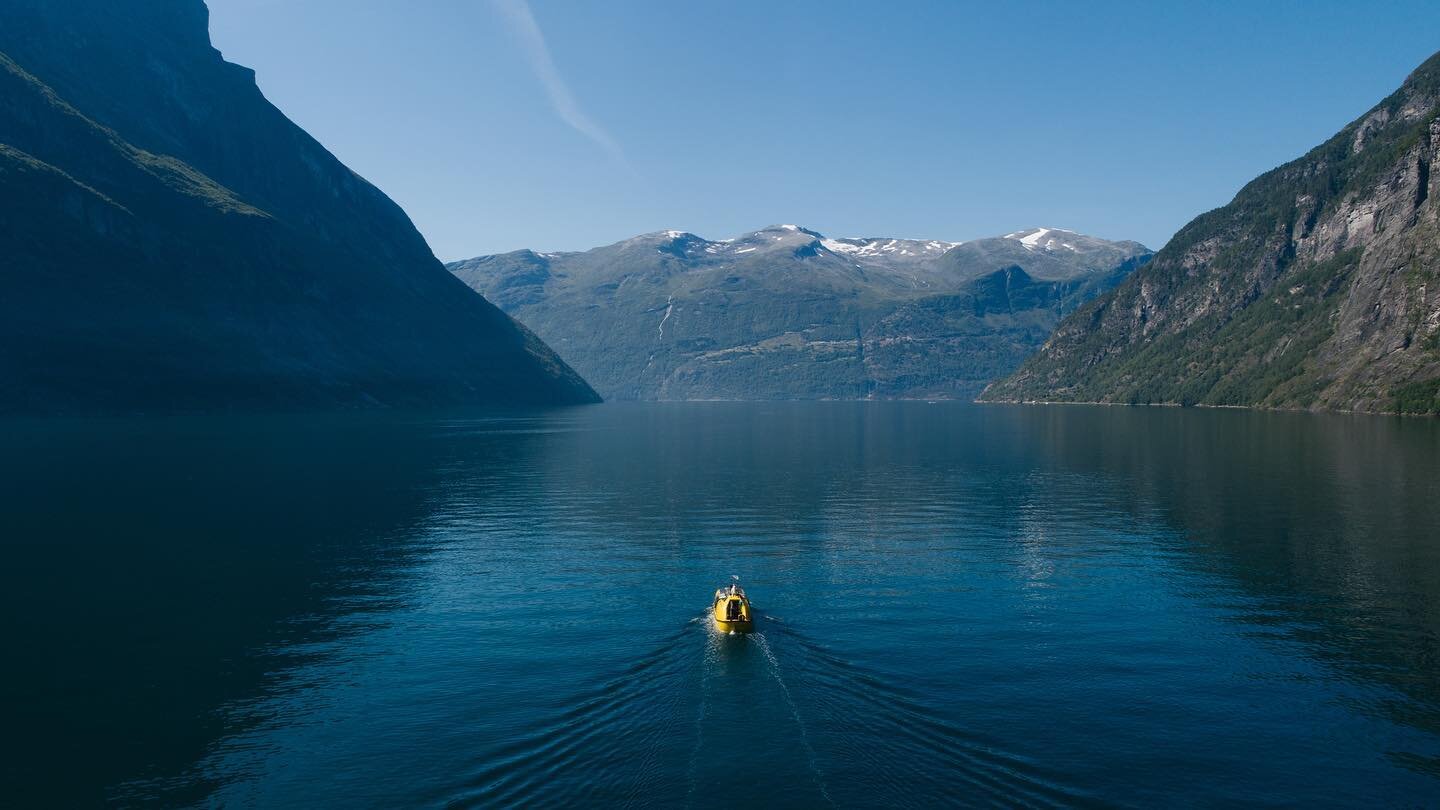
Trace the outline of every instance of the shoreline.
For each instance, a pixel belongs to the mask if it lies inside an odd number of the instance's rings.
[[[1390,411],[1317,409],[1273,407],[1257,405],[1239,405],[1198,403],[1191,405],[1171,402],[1141,403],[1065,400],[1061,401],[1041,400],[992,400],[976,399],[973,404],[982,405],[1063,405],[1117,407],[1232,410],[1277,413],[1321,414],[1376,417],[1409,417],[1431,419],[1438,418],[1440,414]]]

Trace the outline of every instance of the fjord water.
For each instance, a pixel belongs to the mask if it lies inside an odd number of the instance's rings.
[[[1249,803],[1380,805],[1433,803],[1440,790],[1440,426],[1433,420],[1203,410],[880,403],[603,405],[532,413],[348,415],[6,422],[0,430],[7,626],[5,795],[24,804],[167,802],[230,805],[737,806],[1126,805]],[[761,616],[753,636],[718,637],[703,616],[710,594],[739,574]]]

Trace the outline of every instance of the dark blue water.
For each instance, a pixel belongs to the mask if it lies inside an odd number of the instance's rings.
[[[181,803],[245,806],[815,806],[1291,804],[1410,805],[1440,801],[1440,422],[1425,420],[1163,409],[819,403],[614,405],[522,415],[373,415],[9,422],[0,426],[6,633],[4,795],[19,804]],[[741,576],[761,615],[754,636],[717,637],[703,618],[709,595],[733,573]]]

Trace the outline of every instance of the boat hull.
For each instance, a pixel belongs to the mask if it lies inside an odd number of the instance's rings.
[[[742,621],[731,621],[715,618],[713,623],[721,633],[748,633],[753,631],[753,621],[746,620]]]

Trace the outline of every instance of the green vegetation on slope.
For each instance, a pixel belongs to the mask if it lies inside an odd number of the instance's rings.
[[[1150,257],[1149,250],[1134,242],[1111,242],[1055,229],[1037,229],[958,245],[933,241],[885,239],[830,239],[801,227],[781,225],[717,243],[677,231],[648,234],[582,253],[542,254],[524,251],[451,263],[452,272],[531,327],[609,399],[737,399],[972,398],[990,381],[1011,371],[1048,336],[1061,317],[1119,281]]]
[[[1217,316],[1204,317],[1182,332],[1167,334],[1143,345],[1123,363],[1099,367],[1079,390],[1081,399],[1089,392],[1114,392],[1113,401],[1135,404],[1162,403],[1225,405],[1265,404],[1280,407],[1308,407],[1326,381],[1311,374],[1315,367],[1310,354],[1333,333],[1332,317],[1346,289],[1360,251],[1348,251],[1332,259],[1287,276],[1288,289],[1263,296],[1222,324]]]
[[[1413,414],[1440,414],[1440,377],[1404,385],[1396,391],[1394,403],[1394,412]]]
[[[1247,184],[1229,205],[1202,215],[1184,227],[1147,267],[1061,324],[1053,338],[1012,376],[988,388],[983,399],[1196,404],[1387,411],[1412,380],[1428,380],[1440,371],[1435,353],[1427,349],[1440,322],[1440,224],[1431,166],[1440,138],[1440,57],[1439,53],[1419,68],[1400,89],[1304,157],[1264,174]]]

